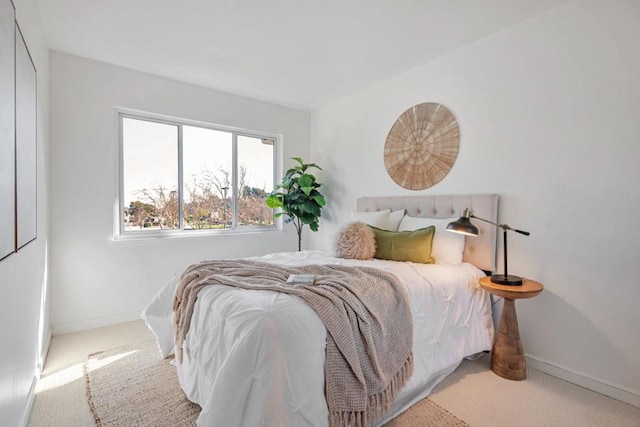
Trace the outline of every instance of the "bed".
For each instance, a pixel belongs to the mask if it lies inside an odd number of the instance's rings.
[[[299,298],[288,294],[263,290],[255,291],[226,286],[212,285],[201,290],[194,308],[190,327],[182,346],[182,363],[176,363],[179,381],[187,397],[202,407],[198,422],[198,426],[311,426],[324,427],[329,426],[324,373],[327,336],[325,326],[313,310]],[[428,395],[441,380],[456,369],[463,359],[490,350],[493,339],[493,326],[489,296],[476,283],[488,271],[495,271],[496,229],[476,221],[480,233],[477,238],[463,237],[461,263],[444,262],[437,259],[435,264],[421,264],[376,259],[363,261],[335,257],[332,252],[312,250],[273,254],[248,259],[286,266],[325,265],[366,266],[390,272],[399,279],[408,293],[413,324],[413,373],[395,398],[390,410],[374,422],[374,426],[381,426]],[[498,195],[454,195],[446,196],[368,197],[358,199],[355,218],[359,219],[401,211],[404,215],[397,227],[436,225],[436,236],[454,234],[443,232],[447,222],[458,217],[464,208],[469,208],[480,217],[496,222]],[[145,309],[142,316],[156,337],[161,355],[168,356],[175,350],[172,316],[173,297],[179,280],[176,276],[162,288]]]

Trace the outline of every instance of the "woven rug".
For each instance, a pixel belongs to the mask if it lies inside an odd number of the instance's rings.
[[[167,426],[194,426],[200,410],[199,406],[188,401],[179,384],[175,367],[159,356],[154,341],[146,341],[135,345],[120,347],[89,355],[85,368],[88,402],[95,419],[97,426],[113,427],[146,426],[150,427]],[[468,425],[429,399],[424,399],[402,414],[385,425],[385,427],[442,427],[449,426],[464,427]]]
[[[179,384],[175,368],[167,360],[162,360],[153,341],[147,341],[136,345],[120,347],[90,355],[85,366],[85,375],[89,405],[98,426],[194,426],[200,410],[199,406],[189,401],[184,394]]]

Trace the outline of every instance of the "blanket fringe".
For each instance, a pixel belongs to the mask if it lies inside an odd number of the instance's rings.
[[[368,403],[366,411],[332,411],[329,415],[329,427],[368,427],[370,423],[381,417],[385,413],[389,411],[398,393],[404,386],[413,373],[414,368],[413,357],[413,352],[411,352],[402,367],[393,377],[387,387],[381,392],[368,396]]]

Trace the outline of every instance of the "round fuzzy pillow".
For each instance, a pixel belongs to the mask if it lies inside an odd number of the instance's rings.
[[[373,258],[376,248],[374,231],[366,224],[361,222],[352,222],[340,231],[336,237],[335,246],[335,254],[337,257],[350,259],[367,260]]]

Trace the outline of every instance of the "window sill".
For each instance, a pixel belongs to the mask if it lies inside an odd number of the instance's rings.
[[[111,245],[116,246],[123,246],[145,244],[155,244],[175,240],[190,239],[217,238],[232,238],[240,236],[257,235],[261,235],[273,233],[281,231],[276,227],[261,229],[235,229],[204,231],[186,231],[150,232],[130,233],[112,236],[110,240]]]

